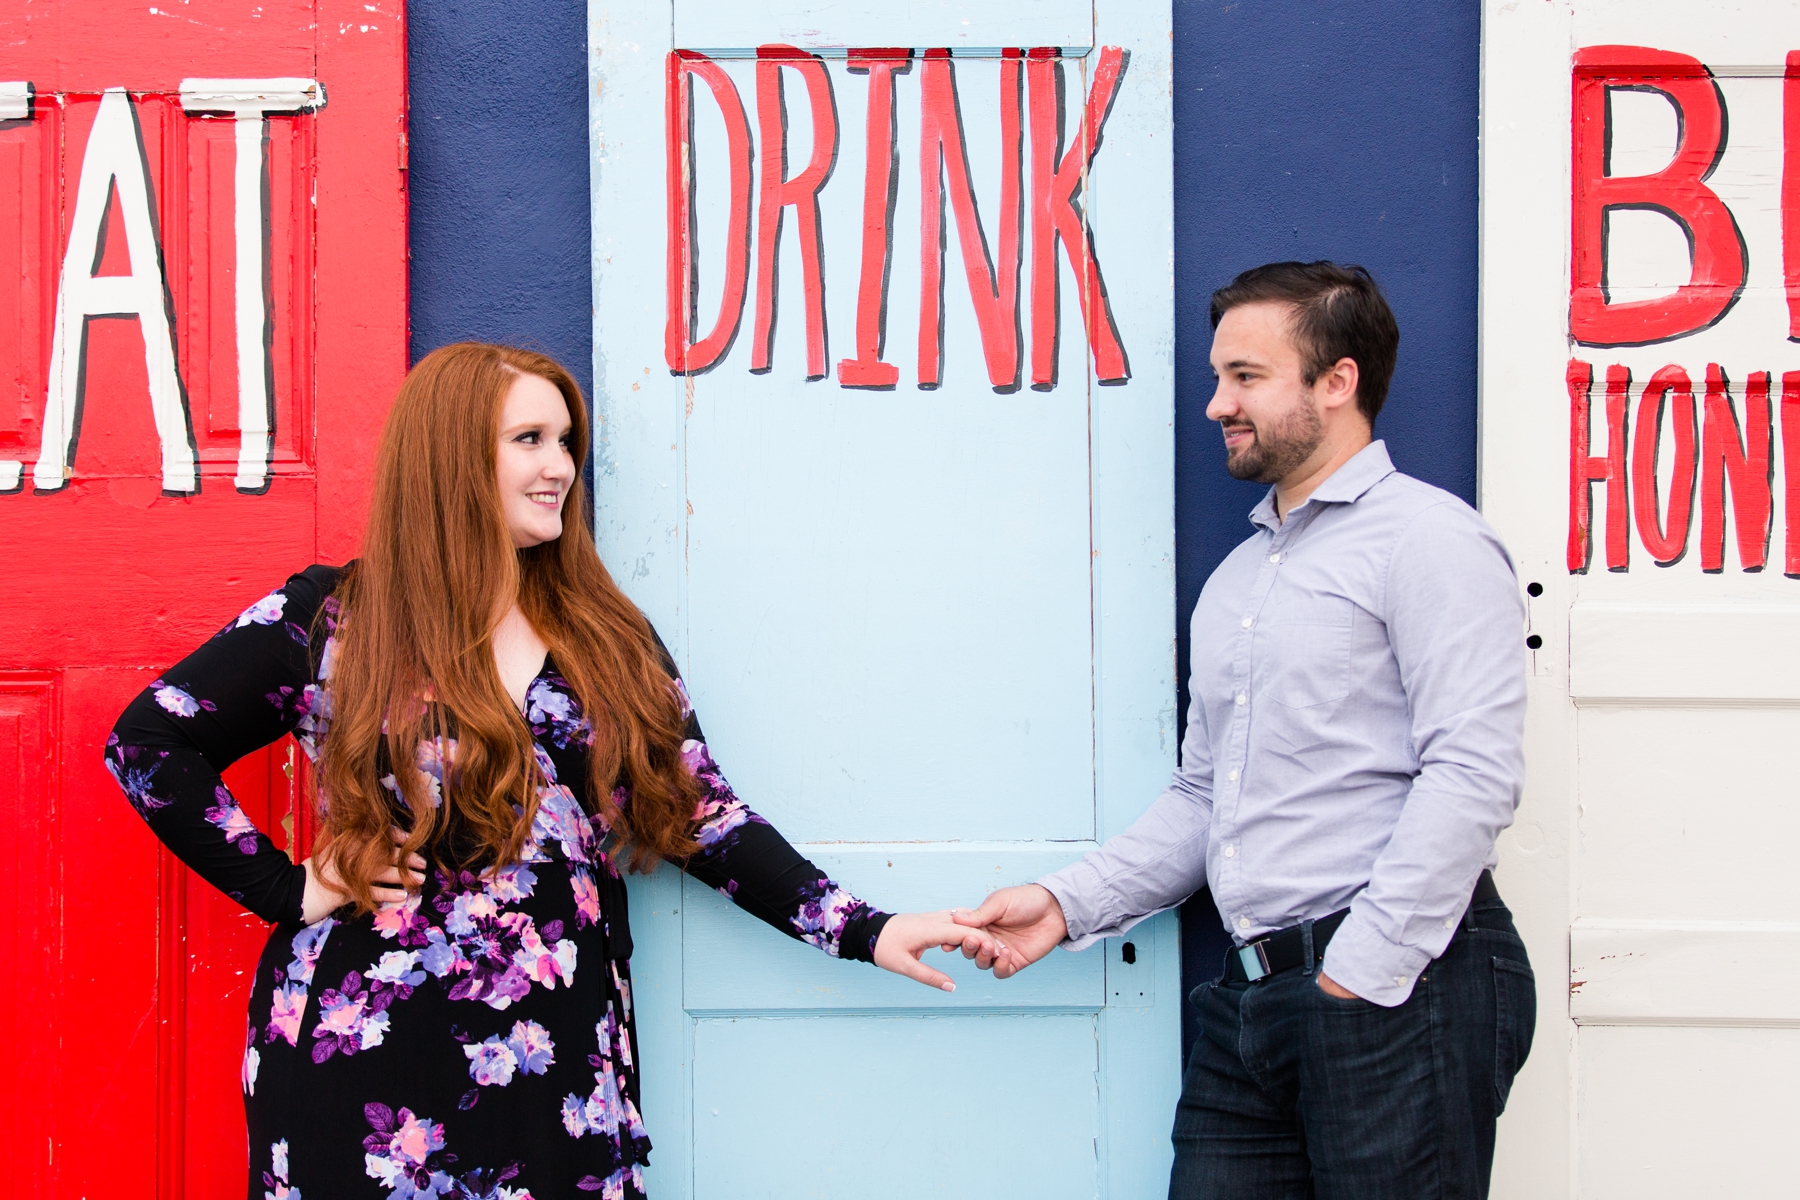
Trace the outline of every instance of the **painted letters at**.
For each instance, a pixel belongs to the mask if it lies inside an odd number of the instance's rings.
[[[36,95],[28,83],[0,85],[0,122],[14,122],[1,149],[15,195],[31,195],[39,177],[63,179],[64,233],[39,236],[30,212],[17,213],[18,242],[5,248],[26,278],[54,276],[54,301],[46,322],[23,309],[5,314],[10,333],[17,330],[16,376],[39,430],[30,483],[38,495],[63,491],[81,468],[83,425],[118,419],[121,405],[147,404],[156,441],[160,490],[167,495],[194,495],[207,475],[226,469],[239,492],[263,493],[272,479],[278,383],[291,385],[306,353],[273,345],[278,324],[291,336],[311,336],[295,301],[309,286],[311,200],[294,196],[311,165],[290,122],[272,142],[269,115],[308,112],[323,104],[323,88],[311,79],[184,79],[178,97],[114,87],[96,96]],[[136,386],[94,368],[99,321],[130,321],[142,345],[144,375]],[[0,462],[0,493],[22,490],[31,445],[23,441]],[[229,141],[213,138],[207,125],[217,113],[233,122]],[[34,327],[48,334],[47,363],[31,348]],[[96,387],[143,387],[141,396],[92,393]],[[38,215],[56,222],[56,190],[50,190]],[[98,466],[104,476],[136,471],[117,462]],[[275,157],[286,190],[272,193]],[[22,426],[15,418],[0,421],[0,436]],[[277,225],[286,244],[271,253]],[[92,115],[84,131],[73,114]]]

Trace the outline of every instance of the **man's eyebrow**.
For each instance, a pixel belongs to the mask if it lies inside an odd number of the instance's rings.
[[[1261,368],[1265,365],[1256,360],[1236,359],[1224,364],[1226,369],[1231,370],[1248,367],[1253,368]]]

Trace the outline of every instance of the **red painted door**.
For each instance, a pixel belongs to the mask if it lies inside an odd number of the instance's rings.
[[[249,972],[267,928],[182,868],[137,820],[100,763],[110,724],[136,690],[294,569],[355,554],[374,438],[405,365],[405,13],[395,0],[180,0],[163,6],[62,0],[0,9],[0,432],[0,1041],[11,1059],[0,1077],[0,1154],[11,1194],[37,1197],[242,1196],[247,1154],[238,1079]],[[295,748],[284,742],[226,773],[246,810],[285,848],[305,841]]]

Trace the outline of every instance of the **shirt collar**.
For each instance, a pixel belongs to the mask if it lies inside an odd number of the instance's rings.
[[[1317,487],[1305,503],[1354,503],[1379,481],[1395,471],[1383,440],[1375,440],[1344,463]],[[1279,529],[1282,523],[1277,517],[1275,503],[1276,493],[1272,485],[1261,501],[1248,515],[1253,525],[1273,531]]]

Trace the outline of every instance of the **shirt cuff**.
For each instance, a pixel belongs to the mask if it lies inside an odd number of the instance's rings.
[[[864,905],[859,912],[845,923],[838,945],[838,958],[874,963],[874,948],[892,914]]]
[[[1334,981],[1363,999],[1384,1007],[1397,1007],[1409,999],[1419,974],[1434,960],[1423,950],[1390,942],[1353,909],[1328,943],[1322,969]]]
[[[1098,871],[1083,859],[1036,881],[1050,891],[1061,908],[1066,926],[1066,936],[1059,946],[1071,950],[1082,950],[1102,939],[1107,922],[1100,900],[1106,891]]]

